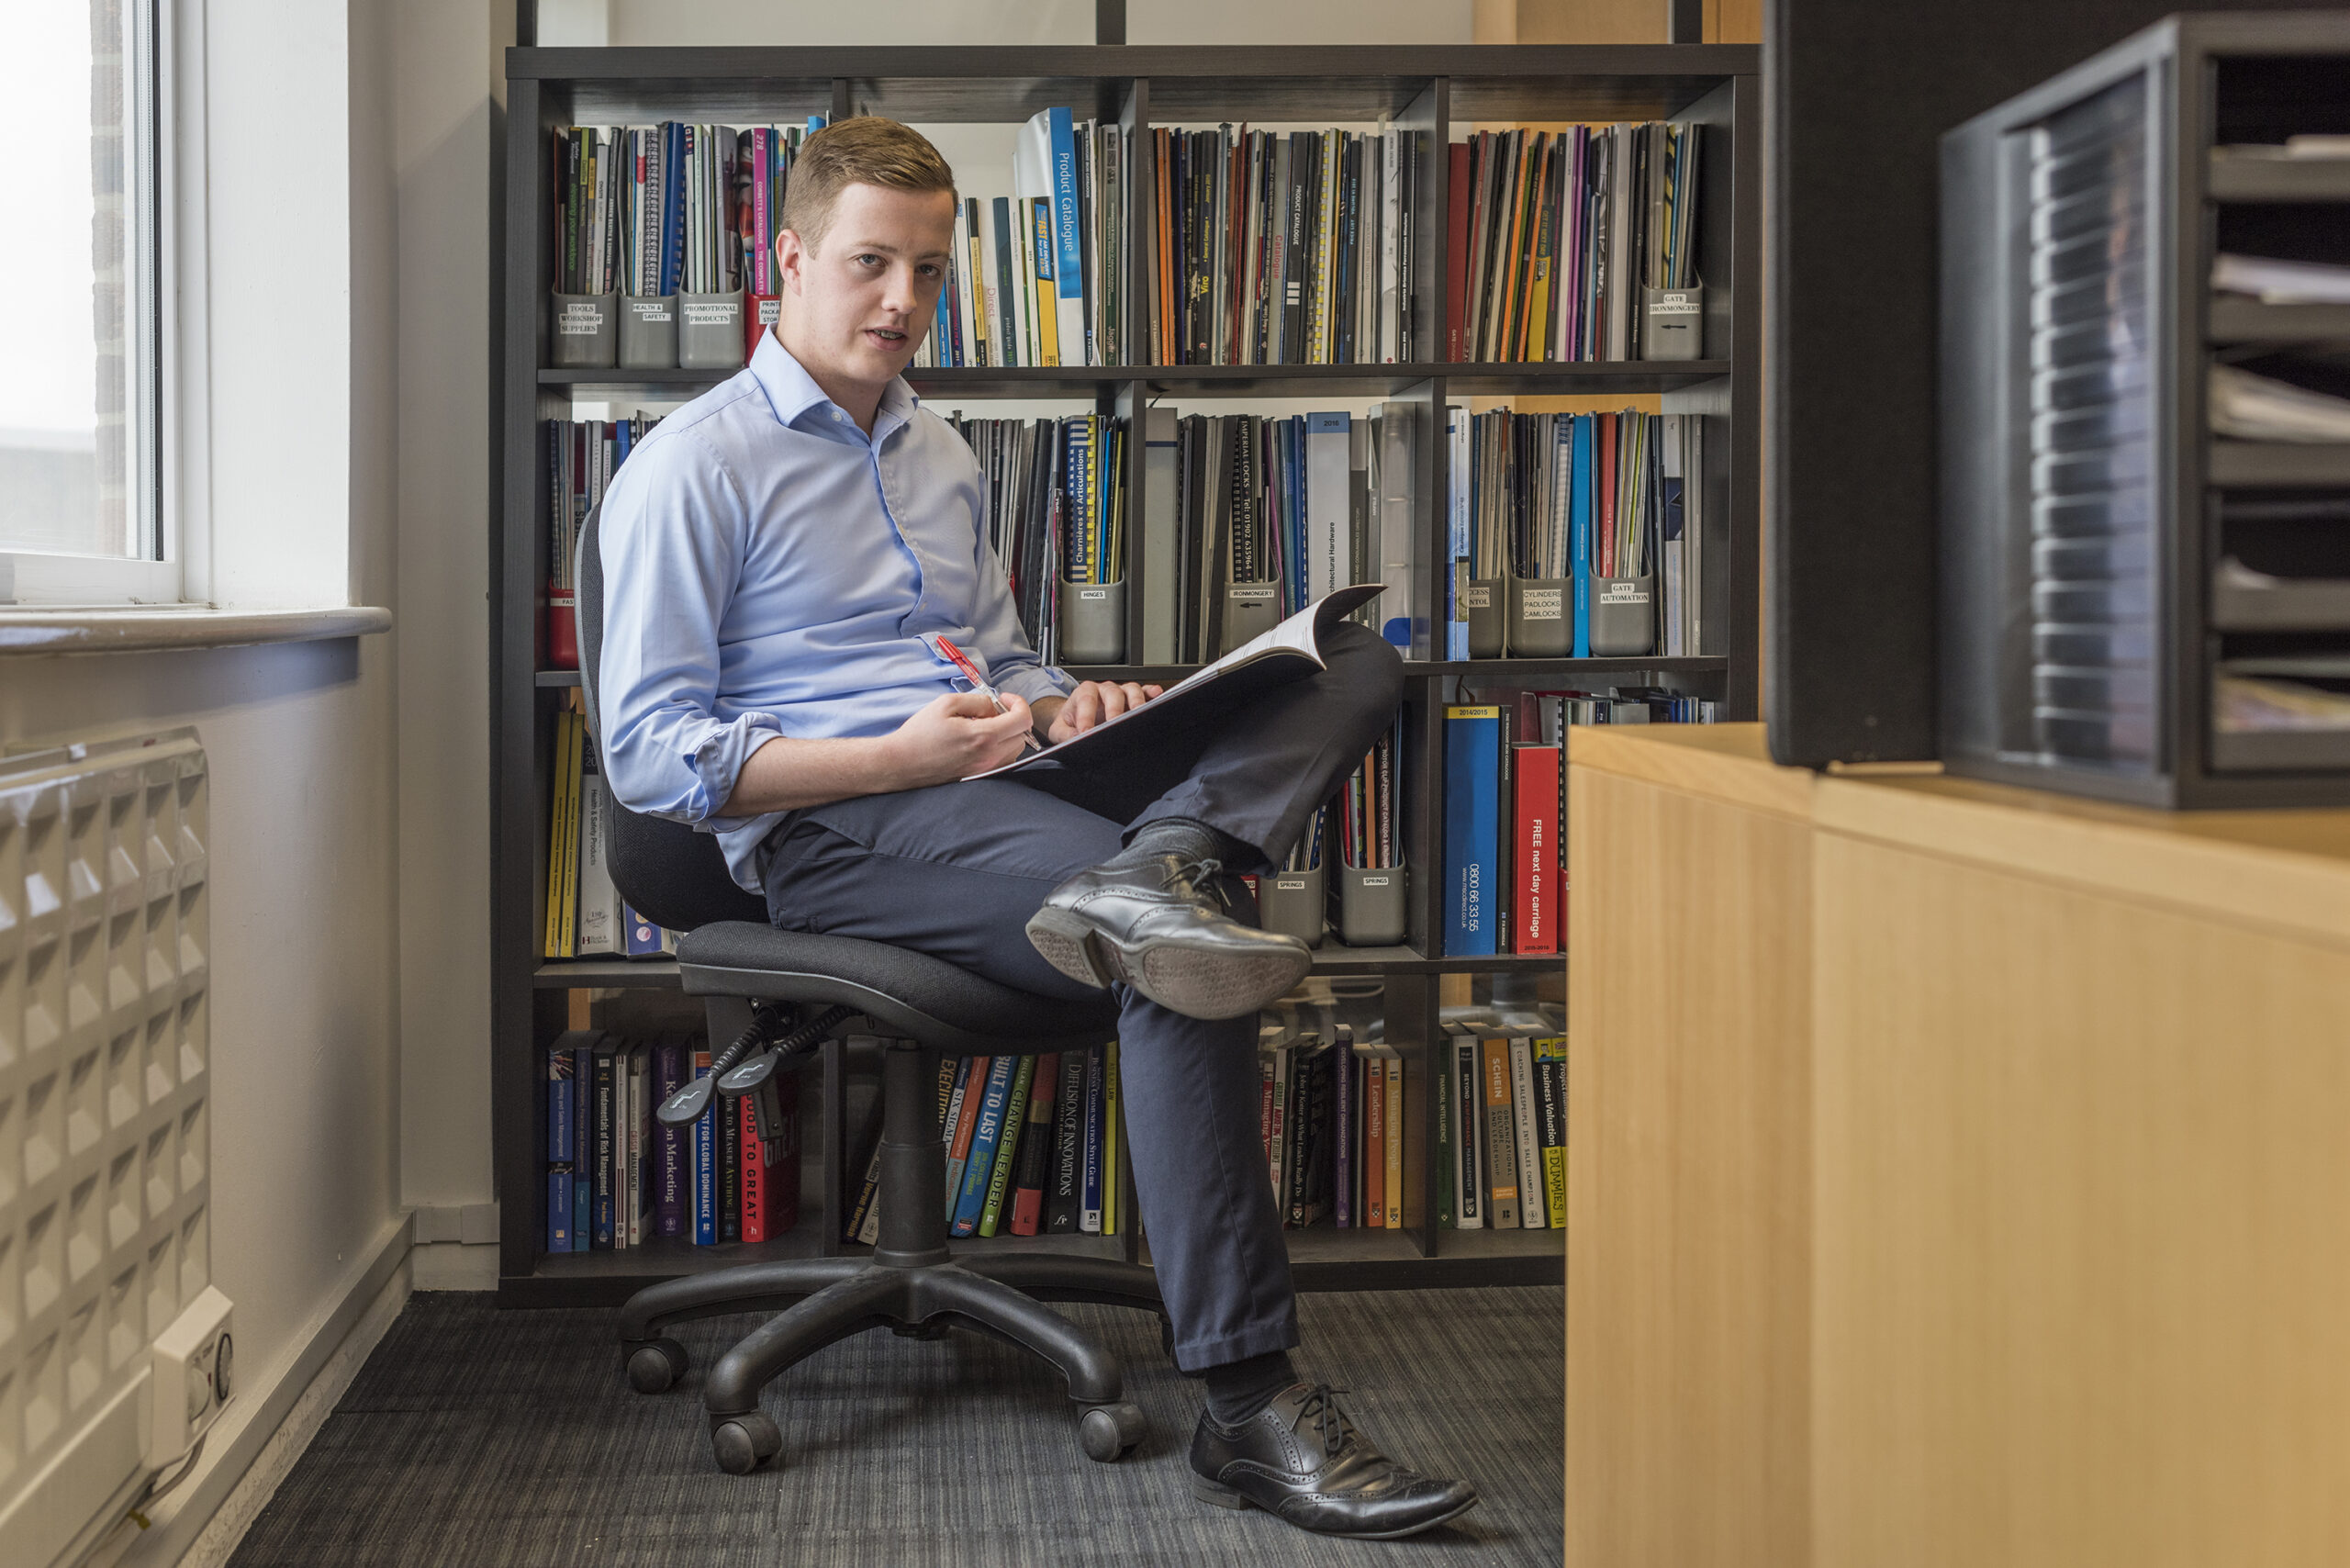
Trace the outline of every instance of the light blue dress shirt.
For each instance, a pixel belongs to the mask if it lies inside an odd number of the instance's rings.
[[[604,628],[597,689],[608,787],[631,810],[696,824],[718,834],[736,881],[759,891],[755,850],[780,816],[720,817],[746,759],[771,737],[871,737],[890,733],[932,699],[959,687],[923,634],[944,634],[968,654],[997,687],[1033,700],[1071,690],[1069,678],[1040,664],[1021,626],[1005,571],[985,540],[983,474],[969,446],[897,378],[884,393],[869,440],[770,333],[741,373],[664,420],[620,467],[604,497],[599,527],[605,583]]]

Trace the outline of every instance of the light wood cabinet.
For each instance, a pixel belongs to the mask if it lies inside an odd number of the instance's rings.
[[[1567,1444],[1567,1563],[1930,1568],[2340,1564],[2350,1560],[2350,812],[2159,814],[1934,777],[1818,777],[1769,765],[1758,727],[1577,731],[1572,738]]]

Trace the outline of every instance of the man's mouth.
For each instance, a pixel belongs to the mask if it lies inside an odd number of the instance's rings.
[[[884,328],[868,328],[865,330],[867,336],[883,347],[895,348],[902,344],[907,340],[907,334],[901,330]]]

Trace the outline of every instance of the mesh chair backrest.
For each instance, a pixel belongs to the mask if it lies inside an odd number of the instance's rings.
[[[661,926],[682,932],[723,920],[767,921],[764,902],[734,883],[715,837],[677,822],[635,813],[610,798],[606,791],[609,864],[614,884],[632,910]],[[600,508],[590,508],[578,536],[575,575],[577,631],[583,684],[591,732],[601,734],[597,699],[603,614],[603,574],[598,535]]]

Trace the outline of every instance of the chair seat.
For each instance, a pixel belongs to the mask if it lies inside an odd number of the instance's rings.
[[[1061,1050],[1096,1043],[1114,1033],[1119,1006],[1110,992],[1076,1001],[1044,997],[1009,987],[926,954],[874,941],[780,930],[763,923],[731,921],[702,925],[679,938],[678,956],[682,983],[688,993],[849,1005],[928,1046],[969,1054],[1024,1054]]]

